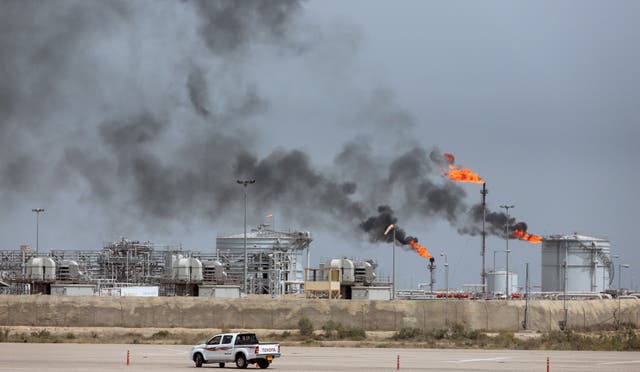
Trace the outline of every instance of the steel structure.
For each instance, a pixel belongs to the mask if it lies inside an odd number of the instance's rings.
[[[224,265],[229,283],[242,284],[246,262],[247,274],[247,289],[246,293],[255,294],[267,294],[278,295],[288,293],[302,293],[304,280],[304,269],[303,252],[309,249],[312,238],[310,232],[283,232],[266,229],[264,225],[260,225],[246,234],[246,252],[245,248],[245,234],[238,234],[218,236],[216,240],[216,259]],[[245,263],[245,251],[247,259]]]

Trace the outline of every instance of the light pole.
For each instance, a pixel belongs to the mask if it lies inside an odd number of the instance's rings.
[[[45,209],[43,208],[35,208],[31,211],[36,213],[36,256],[38,256],[39,250],[39,215],[40,213],[45,211]]]
[[[509,248],[508,244],[509,240],[509,209],[514,208],[514,205],[501,205],[500,208],[504,208],[506,211],[506,221],[505,230],[506,236],[505,234],[506,242],[506,295],[507,301],[509,298],[510,291],[509,284],[509,275],[510,277],[509,268]]]
[[[618,296],[618,307],[617,318],[618,328],[620,327],[621,319],[621,297],[622,293],[621,282],[621,276],[622,272],[621,269],[624,268],[630,268],[630,265],[626,264],[619,264],[619,270]]]
[[[254,184],[256,180],[237,180],[237,183],[244,186],[244,264],[243,283],[242,287],[246,295],[247,293],[248,266],[247,259],[248,261],[247,248],[247,186],[250,184]]]
[[[618,264],[619,268],[618,273],[619,271],[618,278],[618,290],[621,294],[622,289],[621,284],[621,277],[622,273],[621,269],[624,268],[630,268],[630,265],[626,264]]]
[[[395,242],[396,238],[395,232],[395,228],[394,224],[390,224],[387,228],[384,233],[385,237],[391,230],[392,232],[392,242],[393,246],[392,255],[392,300],[395,300],[395,285],[396,281],[395,268],[396,265],[395,260],[395,254],[396,246]]]
[[[448,281],[449,275],[448,266],[449,268],[448,262],[447,255],[442,252],[441,252],[440,256],[444,256],[444,260],[445,260],[444,264],[445,268],[445,279],[446,295],[447,300],[448,298],[448,294],[449,286]]]
[[[494,274],[496,270],[496,253],[505,253],[508,251],[504,250],[495,250],[493,253],[493,270]]]

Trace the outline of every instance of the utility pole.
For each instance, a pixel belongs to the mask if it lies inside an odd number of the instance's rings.
[[[237,180],[237,183],[244,186],[244,263],[243,282],[242,287],[245,294],[247,294],[248,265],[247,242],[247,186],[256,182],[255,180]]]
[[[514,208],[514,205],[501,205],[500,208],[504,208],[506,211],[506,223],[505,227],[506,249],[506,286],[505,290],[506,294],[506,298],[508,301],[510,295],[509,280],[510,273],[509,272],[509,253],[510,253],[508,244],[510,236],[509,231],[509,209]]]
[[[486,195],[488,194],[488,190],[486,188],[486,183],[483,183],[483,187],[480,192],[482,196],[482,208],[483,212],[482,229],[482,246],[481,250],[482,260],[482,270],[481,274],[482,286],[482,293],[486,295],[487,289],[487,284],[486,261],[486,232],[485,228],[486,218]]]
[[[35,208],[31,211],[36,213],[36,257],[38,256],[39,250],[39,214],[45,211],[45,209],[43,208]]]

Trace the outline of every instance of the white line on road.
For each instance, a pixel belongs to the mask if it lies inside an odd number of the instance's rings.
[[[447,361],[445,362],[454,363],[464,363],[473,362],[490,361],[494,361],[501,360],[510,359],[513,357],[495,357],[491,358],[473,359],[458,360],[454,361]]]
[[[608,362],[603,362],[599,364],[601,365],[610,365],[627,364],[631,364],[640,363],[640,360],[633,360],[631,361],[626,361]]]

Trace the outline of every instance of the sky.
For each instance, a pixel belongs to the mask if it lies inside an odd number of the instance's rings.
[[[391,276],[391,243],[377,229],[364,230],[363,221],[386,222],[390,219],[432,253],[438,266],[436,287],[444,287],[443,260],[447,255],[450,288],[481,282],[481,242],[473,207],[480,202],[480,184],[452,182],[443,176],[442,153],[454,153],[456,164],[476,171],[488,183],[487,207],[497,217],[487,241],[487,269],[493,267],[493,251],[505,250],[500,205],[512,204],[512,222],[526,222],[530,234],[579,234],[610,239],[616,263],[630,264],[621,277],[624,288],[640,286],[640,256],[634,242],[635,217],[640,206],[634,187],[638,184],[640,94],[639,3],[632,1],[482,1],[239,1],[0,1],[0,209],[0,250],[18,249],[21,244],[36,245],[34,208],[44,208],[39,224],[39,250],[64,249],[96,250],[121,237],[164,244],[181,244],[185,249],[214,252],[216,236],[242,232],[243,190],[236,179],[256,179],[248,189],[248,225],[274,222],[264,216],[274,214],[276,228],[311,231],[314,238],[311,250],[312,266],[327,258],[347,257],[377,260],[379,276]],[[427,261],[405,245],[397,251],[398,288],[413,288],[428,281]],[[532,286],[540,284],[540,245],[510,239],[510,266],[523,280],[525,263],[530,262]],[[496,254],[496,267],[504,267],[505,253]]]

